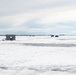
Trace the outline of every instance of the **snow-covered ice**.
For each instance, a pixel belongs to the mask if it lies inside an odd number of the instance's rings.
[[[76,36],[62,36],[58,37],[42,36],[16,36],[16,41],[3,41],[1,40],[5,38],[5,36],[0,36],[0,75],[76,75]]]

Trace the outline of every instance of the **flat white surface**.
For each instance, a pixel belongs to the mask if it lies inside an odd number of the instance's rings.
[[[1,40],[5,38],[5,36],[0,36],[0,75],[76,75],[76,36],[62,36],[58,37],[42,36],[36,36],[32,37],[31,35],[31,37],[27,36],[16,36],[16,41],[3,41]]]

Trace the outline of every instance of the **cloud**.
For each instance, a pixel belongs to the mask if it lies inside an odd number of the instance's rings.
[[[68,35],[68,31],[70,32],[74,31],[75,34],[76,25],[75,27],[76,21],[76,1],[74,0],[0,0],[0,32],[1,30],[0,34],[2,33],[6,33],[4,34],[11,32],[9,33],[14,33],[19,34],[19,33],[23,34],[21,33],[28,34],[44,34],[57,33],[55,34],[59,33],[57,34],[62,33],[67,33]]]
[[[15,14],[19,13],[28,12],[35,10],[34,11],[38,9],[43,9],[47,8],[45,9],[50,8],[55,8],[65,6],[72,6],[76,5],[76,1],[74,0],[44,0],[46,1],[42,0],[12,0],[14,1],[10,0],[5,1],[7,0],[0,0],[0,13],[4,14],[2,15],[8,15],[17,13]]]

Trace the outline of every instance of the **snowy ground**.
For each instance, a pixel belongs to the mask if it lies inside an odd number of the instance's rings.
[[[18,36],[16,37],[16,41],[2,41],[2,39],[6,37],[2,36],[0,36],[0,75],[76,75],[76,36],[67,36],[53,37],[53,38],[49,36],[36,36],[32,37],[31,35],[31,37],[27,36]]]

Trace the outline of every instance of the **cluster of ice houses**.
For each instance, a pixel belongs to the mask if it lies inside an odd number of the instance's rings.
[[[11,34],[11,35],[6,35],[6,38],[5,39],[3,39],[3,42],[4,40],[10,40],[10,41],[16,40],[16,35],[13,35]],[[59,37],[59,35],[51,35],[51,37]],[[31,36],[35,36],[35,35],[31,35]],[[30,36],[30,35],[29,35]]]

